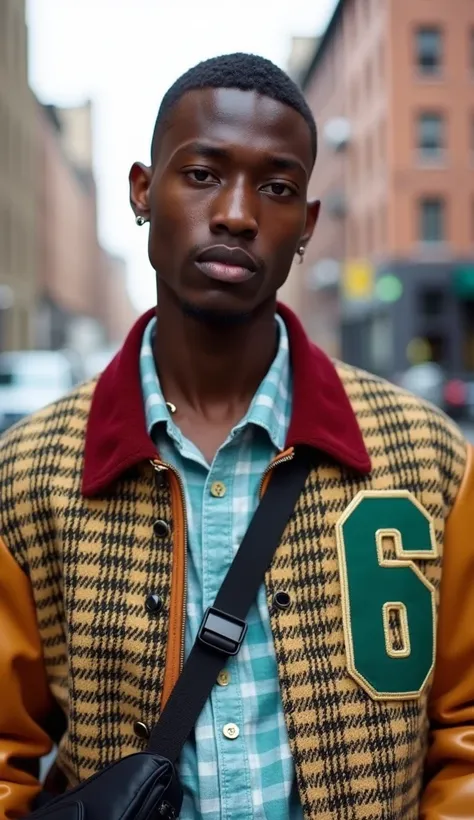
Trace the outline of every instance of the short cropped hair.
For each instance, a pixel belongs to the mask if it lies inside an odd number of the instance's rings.
[[[313,115],[300,89],[286,73],[269,60],[257,55],[242,53],[235,53],[211,58],[196,65],[176,80],[163,97],[155,124],[151,146],[152,161],[155,154],[159,138],[160,129],[174,105],[189,91],[208,88],[233,88],[245,91],[251,90],[289,106],[299,113],[305,120],[309,128],[314,162],[317,151],[317,130]]]

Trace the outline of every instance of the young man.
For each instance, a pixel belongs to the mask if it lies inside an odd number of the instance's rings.
[[[184,791],[183,818],[350,820],[450,820],[474,817],[474,476],[471,450],[443,414],[377,378],[327,358],[309,342],[295,315],[275,301],[296,253],[303,255],[317,221],[319,203],[305,201],[316,152],[316,126],[301,93],[279,69],[257,56],[231,55],[202,63],[182,77],[165,96],[156,122],[150,167],[135,163],[130,172],[131,202],[138,224],[149,223],[149,258],[157,274],[158,306],[138,321],[115,360],[100,378],[11,430],[0,445],[0,817],[25,816],[39,788],[35,772],[39,758],[51,749],[52,721],[57,711],[66,719],[53,781],[61,788],[73,786],[111,762],[144,747],[194,639],[205,609],[211,605],[272,473],[303,447],[312,453],[313,467],[248,619],[248,633],[240,654],[224,667],[178,765]]]

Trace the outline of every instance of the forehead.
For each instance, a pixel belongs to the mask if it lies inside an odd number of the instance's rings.
[[[253,91],[243,91],[236,89],[201,89],[187,92],[173,107],[166,118],[166,123],[159,140],[159,154],[170,156],[189,141],[204,140],[217,143],[230,148],[251,148],[253,152],[293,154],[311,171],[313,161],[310,130],[305,120],[299,113],[289,106]]]

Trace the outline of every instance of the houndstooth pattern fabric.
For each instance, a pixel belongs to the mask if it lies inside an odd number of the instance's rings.
[[[10,431],[0,442],[1,535],[31,580],[51,690],[68,717],[69,729],[60,746],[59,763],[73,785],[107,764],[144,746],[132,731],[137,718],[152,724],[157,718],[163,680],[169,606],[172,537],[155,539],[152,523],[157,517],[173,522],[168,482],[156,489],[151,465],[144,464],[118,481],[108,494],[84,500],[80,492],[85,428],[94,385],[92,381],[61,401]],[[334,526],[359,490],[411,490],[433,519],[440,558],[417,565],[438,591],[441,577],[444,522],[454,502],[466,466],[465,442],[444,415],[380,380],[345,365],[337,367],[358,418],[373,465],[372,474],[363,478],[324,457],[311,473],[267,575],[266,584],[269,605],[277,589],[292,589],[293,605],[288,611],[271,611],[271,621],[288,732],[305,818],[318,820],[417,820],[425,751],[429,686],[417,700],[375,701],[348,675],[343,631],[341,591]],[[152,588],[166,603],[155,621],[148,620],[143,599]]]

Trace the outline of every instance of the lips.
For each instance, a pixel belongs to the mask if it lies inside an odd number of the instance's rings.
[[[210,278],[219,281],[236,284],[247,281],[253,277],[257,272],[258,265],[250,254],[240,248],[232,248],[222,245],[217,245],[206,249],[197,258],[196,264],[200,271]]]

